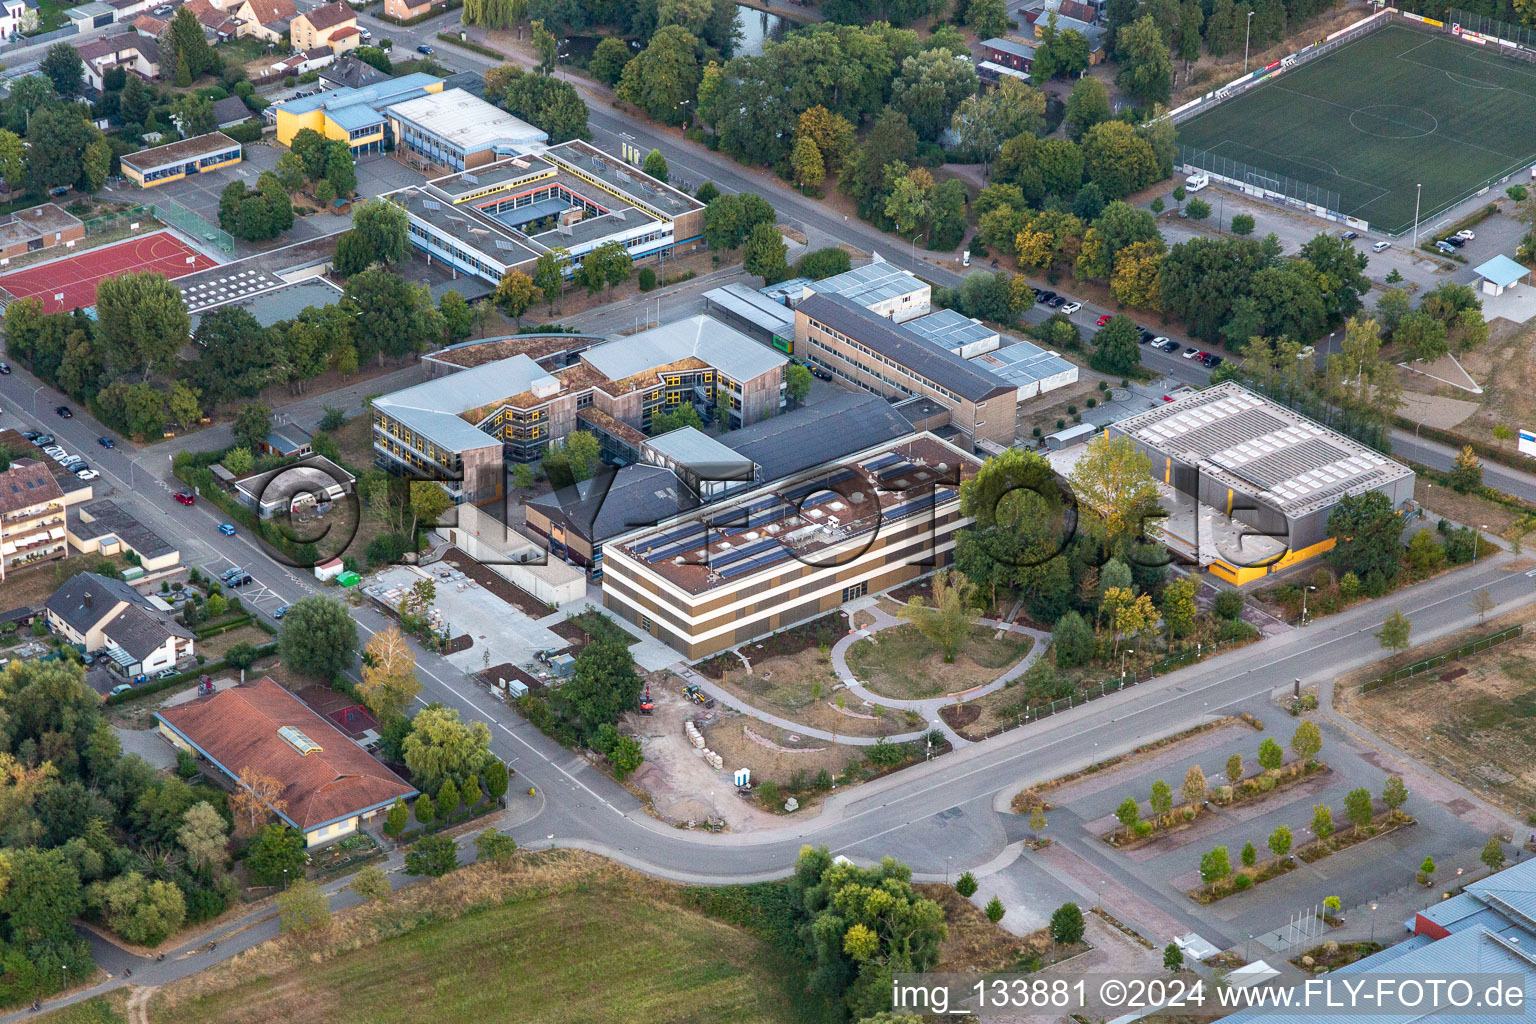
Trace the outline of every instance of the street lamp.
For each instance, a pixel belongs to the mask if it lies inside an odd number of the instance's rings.
[[[35,417],[37,414],[36,399],[41,390],[45,389],[47,385],[40,385],[33,389],[32,396],[32,408]]]
[[[1301,625],[1305,626],[1307,622],[1307,592],[1317,590],[1316,586],[1308,585],[1303,588],[1302,594],[1303,596],[1303,607],[1301,621]]]
[[[1243,72],[1246,76],[1249,57],[1249,41],[1251,34],[1251,20],[1256,12],[1251,10],[1247,14],[1245,33],[1245,52]]]
[[[1122,662],[1121,679],[1123,685],[1126,673],[1126,656],[1135,652],[1133,650],[1127,649],[1122,652]]]
[[[1416,195],[1413,244],[1415,249],[1417,248],[1419,233],[1419,224],[1420,202],[1422,191],[1422,183],[1416,184]]]
[[[1374,942],[1374,929],[1375,925],[1374,921],[1375,913],[1378,907],[1378,905],[1375,901],[1370,904],[1371,916],[1371,926],[1370,941]]]
[[[950,880],[950,863],[952,859],[952,856],[946,856],[946,884],[948,884]]]

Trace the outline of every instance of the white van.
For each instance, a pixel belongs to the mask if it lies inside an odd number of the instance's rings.
[[[1209,176],[1205,173],[1201,172],[1190,176],[1185,183],[1186,192],[1190,193],[1197,192],[1205,188],[1209,183]]]

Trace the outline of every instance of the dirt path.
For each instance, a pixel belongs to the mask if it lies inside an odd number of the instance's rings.
[[[128,1017],[129,1024],[149,1024],[147,1006],[150,999],[157,990],[159,986],[134,986],[125,1007]]]

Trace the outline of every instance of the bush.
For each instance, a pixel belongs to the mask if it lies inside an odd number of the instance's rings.
[[[955,887],[958,893],[968,899],[975,894],[979,885],[971,872],[967,871],[956,880]]]
[[[640,291],[644,292],[648,292],[652,290],[656,287],[656,278],[655,269],[648,267],[642,267],[637,273],[637,280]]]
[[[1254,883],[1252,877],[1246,874],[1238,874],[1233,881],[1233,888],[1238,891],[1245,891],[1251,888]]]
[[[780,790],[777,784],[770,780],[760,783],[757,788],[758,801],[770,809],[780,807],[783,802]]]
[[[249,120],[222,130],[226,135],[243,144],[250,144],[259,141],[263,136],[264,123],[259,120]]]
[[[1233,590],[1224,590],[1219,592],[1214,602],[1213,608],[1217,616],[1223,619],[1234,620],[1240,615],[1245,602],[1245,597],[1241,592]]]

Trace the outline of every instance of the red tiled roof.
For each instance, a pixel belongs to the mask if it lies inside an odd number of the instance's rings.
[[[252,14],[256,17],[257,21],[264,26],[270,26],[277,22],[295,17],[298,12],[292,0],[249,0]]]
[[[316,32],[343,25],[356,20],[356,14],[347,4],[339,0],[315,8],[304,15]]]
[[[134,29],[157,37],[165,29],[167,22],[146,14],[141,14],[131,23]]]
[[[280,797],[287,803],[283,816],[305,831],[417,792],[287,690],[265,676],[255,684],[235,687],[160,712],[156,715],[234,776],[247,769],[276,778],[285,786]],[[293,726],[321,748],[305,755],[278,734],[282,726]]]
[[[329,38],[334,41],[346,38],[353,35],[360,35],[360,30],[355,26],[347,26],[332,33]]]

